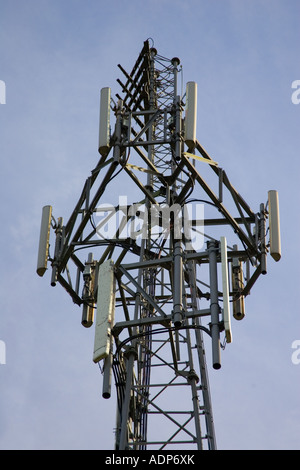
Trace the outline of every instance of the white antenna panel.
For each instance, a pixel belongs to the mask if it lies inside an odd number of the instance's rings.
[[[97,302],[97,308],[95,332],[94,349],[93,361],[96,363],[109,356],[111,345],[111,330],[114,324],[115,308],[115,288],[114,265],[112,260],[108,260],[101,264],[99,268]]]
[[[196,136],[197,114],[197,82],[188,82],[186,86],[186,101],[185,124],[185,139],[186,145],[190,148],[194,148],[196,141]]]
[[[50,227],[51,223],[52,211],[52,206],[47,205],[43,207],[42,211],[42,215],[40,232],[39,247],[38,254],[37,269],[36,271],[38,275],[42,277],[45,273],[47,269],[47,263],[49,247]]]
[[[280,226],[279,203],[278,192],[275,190],[270,190],[268,193],[269,218],[270,242],[270,253],[273,258],[277,263],[281,258],[281,245]]]
[[[109,87],[101,88],[100,101],[100,110],[99,133],[99,141],[98,150],[101,155],[107,155],[109,151],[110,145],[110,110],[111,94],[111,90]]]
[[[220,242],[221,253],[222,275],[223,300],[223,309],[224,323],[226,339],[227,343],[231,343],[232,341],[231,323],[230,314],[229,292],[228,271],[227,246],[227,242],[225,237],[221,237]]]

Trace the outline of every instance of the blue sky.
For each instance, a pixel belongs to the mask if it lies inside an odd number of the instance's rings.
[[[51,289],[49,272],[42,280],[35,274],[41,210],[45,204],[53,205],[56,215],[67,219],[76,202],[85,180],[97,162],[99,90],[106,85],[117,91],[118,63],[131,70],[145,39],[152,37],[161,56],[181,58],[184,82],[194,79],[198,84],[198,113],[197,138],[212,157],[222,165],[234,185],[255,211],[267,198],[268,189],[278,189],[280,200],[283,256],[279,264],[268,258],[268,275],[260,278],[246,301],[246,319],[233,323],[234,342],[223,351],[223,368],[219,371],[209,370],[218,449],[299,449],[300,421],[299,388],[300,366],[291,362],[293,340],[300,340],[299,317],[299,182],[300,106],[292,103],[292,82],[300,79],[299,52],[299,28],[300,4],[298,0],[177,0],[122,1],[84,0],[0,0],[0,79],[6,83],[6,105],[0,105],[1,193],[1,210],[2,224],[0,303],[1,308],[0,339],[6,343],[6,365],[0,365],[0,449],[108,449],[113,447],[115,402],[101,399],[101,374],[92,361],[93,331],[81,328],[81,313],[60,286]]]

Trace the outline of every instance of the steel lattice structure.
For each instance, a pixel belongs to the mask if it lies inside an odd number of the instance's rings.
[[[94,355],[94,361],[99,363],[103,376],[103,398],[110,398],[112,375],[116,385],[117,409],[115,449],[216,449],[216,442],[204,342],[204,334],[211,343],[211,358],[214,369],[220,368],[222,343],[232,341],[228,308],[231,304],[236,320],[244,317],[244,300],[261,274],[267,274],[266,259],[269,250],[276,261],[280,258],[280,242],[275,229],[269,231],[274,240],[267,241],[267,225],[270,209],[263,203],[255,213],[232,185],[226,173],[208,154],[194,136],[193,103],[188,95],[196,86],[187,87],[187,94],[178,93],[181,68],[179,58],[168,59],[159,55],[147,39],[130,73],[119,65],[123,78],[117,80],[122,90],[112,100],[109,89],[103,89],[100,119],[99,162],[87,179],[75,208],[65,225],[61,217],[54,219],[51,206],[44,207],[37,274],[43,275],[50,260],[52,268],[51,285],[62,284],[77,306],[82,306],[82,325],[91,328],[96,310],[95,343],[106,341],[104,353]],[[273,224],[278,226],[277,193],[270,190],[269,203],[273,209]],[[126,188],[126,195],[111,203],[108,195],[115,187]],[[55,247],[52,254],[49,248],[50,227],[55,237]],[[109,104],[110,109],[105,109],[105,99]],[[110,116],[112,110],[114,125]]]

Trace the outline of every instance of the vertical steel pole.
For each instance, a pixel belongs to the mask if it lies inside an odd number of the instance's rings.
[[[63,244],[63,218],[59,217],[57,222],[56,233],[55,249],[54,254],[54,258],[52,272],[51,282],[51,286],[56,286],[58,273],[58,261],[60,257]]]
[[[121,151],[120,150],[121,143],[122,123],[122,112],[123,102],[124,101],[120,100],[118,102],[116,116],[115,132],[115,136],[116,140],[115,141],[113,153],[114,163],[117,164],[120,162]]]
[[[117,440],[119,436],[119,449],[124,451],[127,447],[128,443],[128,426],[129,408],[131,396],[131,389],[132,385],[133,375],[134,362],[136,357],[135,343],[134,341],[132,345],[129,349],[127,354],[126,375],[126,381],[125,388],[124,399],[121,412],[120,435],[115,435]],[[114,147],[114,160],[117,164],[120,159],[121,128],[122,124],[122,108],[123,104],[122,100],[119,100],[117,109],[115,130],[116,140]],[[135,307],[135,318],[137,318],[137,314],[139,307],[139,295],[137,295]]]
[[[127,354],[126,377],[124,400],[122,405],[121,420],[120,439],[119,446],[119,450],[125,450],[128,444],[128,428],[129,408],[131,396],[131,391],[133,380],[134,362],[137,358],[137,341],[136,339],[132,341],[132,344]],[[141,299],[139,293],[137,293],[135,302],[134,319],[137,320],[139,315]],[[140,261],[143,261],[144,257],[144,249],[145,241],[143,238],[141,245]],[[141,284],[143,272],[143,269],[141,268],[138,273],[138,283]],[[137,334],[137,329],[135,326],[133,329],[133,335]]]
[[[190,333],[189,329],[186,329],[186,337],[190,369],[188,377],[188,381],[191,387],[193,408],[194,420],[196,434],[197,442],[197,450],[203,450],[203,444],[202,439],[201,426],[199,412],[199,400],[197,390],[197,383],[199,382],[199,378],[196,373],[194,369],[192,350],[191,340]]]
[[[218,289],[217,266],[217,253],[219,249],[218,242],[213,241],[209,241],[207,245],[208,246],[209,262],[210,291],[210,298],[211,302],[210,306],[211,314],[211,324],[212,346],[212,360],[214,369],[221,369],[220,344],[219,314],[220,310],[218,300]]]
[[[200,371],[202,394],[205,408],[205,418],[207,430],[208,445],[210,450],[216,450],[216,440],[210,394],[209,385],[209,380],[207,370],[202,332],[199,328],[195,328],[196,344],[196,348],[197,348]],[[199,300],[196,291],[196,271],[195,262],[191,261],[187,262],[188,269],[191,288],[191,297],[192,307],[195,311],[199,309]],[[192,322],[198,327],[201,323],[200,318],[196,317]]]
[[[133,373],[134,361],[136,357],[135,349],[131,348],[128,354],[127,364],[126,371],[126,381],[124,401],[122,405],[121,428],[120,433],[120,437],[119,450],[126,450],[128,443],[128,422],[129,408],[131,396],[131,389],[133,377]]]
[[[182,323],[182,268],[183,270],[182,261],[182,249],[181,242],[182,241],[178,240],[174,242],[174,256],[173,267],[174,273],[173,304],[173,320],[175,327],[180,327]]]
[[[173,223],[173,241],[174,245],[173,252],[173,281],[174,285],[173,292],[173,322],[176,327],[180,327],[182,323],[183,312],[182,297],[183,268],[182,257],[182,241],[176,237],[183,235],[178,233],[178,216],[174,214]],[[180,96],[177,96],[177,78],[178,72],[177,68],[180,63],[179,58],[173,58],[172,60],[174,80],[174,96],[175,118],[175,158],[178,162],[181,158],[181,113]],[[176,191],[176,187],[174,184],[174,194]],[[173,163],[173,171],[176,167]]]
[[[102,396],[105,400],[106,399],[110,398],[111,394],[111,390],[112,372],[113,358],[112,347],[112,343],[111,346],[111,351],[108,356],[104,361],[103,380]]]
[[[266,240],[266,216],[265,205],[262,203],[260,206],[260,231],[261,251],[261,272],[264,276],[267,272],[267,261]]]

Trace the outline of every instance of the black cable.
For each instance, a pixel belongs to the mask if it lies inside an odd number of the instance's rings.
[[[186,202],[186,203],[195,202],[201,202],[209,204],[213,206],[217,209],[218,209],[217,205],[214,203],[210,201],[202,199],[192,198],[194,199],[191,199],[187,201]]]
[[[200,325],[184,325],[180,327],[161,328],[155,330],[151,330],[151,332],[150,333],[146,332],[139,333],[135,335],[133,335],[129,337],[125,340],[120,343],[116,350],[115,355],[115,356],[120,353],[122,347],[123,347],[129,342],[135,339],[142,338],[140,337],[146,336],[149,334],[153,334],[168,333],[171,331],[179,331],[189,329],[200,329],[204,331],[211,337],[211,333],[209,329]]]

